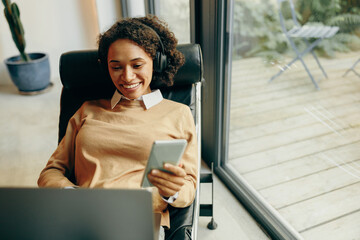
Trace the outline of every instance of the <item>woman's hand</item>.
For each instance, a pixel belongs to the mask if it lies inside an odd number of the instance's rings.
[[[154,186],[158,188],[158,193],[164,197],[169,197],[174,195],[175,193],[180,191],[182,186],[184,185],[185,181],[186,172],[184,171],[182,163],[177,166],[170,164],[166,163],[165,165],[164,163],[164,169],[165,169],[171,172],[171,173],[164,172],[157,169],[153,169],[148,175],[149,180]]]

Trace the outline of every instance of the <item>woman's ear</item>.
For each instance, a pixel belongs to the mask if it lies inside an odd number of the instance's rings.
[[[107,64],[104,64],[99,57],[97,60],[100,71],[108,78],[111,79],[110,74],[108,70],[108,68]]]
[[[104,64],[101,60],[102,59],[98,58],[97,61],[100,69],[105,72],[108,72],[107,65],[108,64]]]

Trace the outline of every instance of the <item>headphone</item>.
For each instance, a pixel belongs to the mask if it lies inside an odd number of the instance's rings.
[[[154,71],[158,73],[162,73],[167,67],[168,63],[167,61],[167,57],[164,50],[164,46],[159,35],[158,34],[153,28],[143,23],[140,23],[144,26],[154,32],[158,39],[159,39],[160,47],[160,52],[158,49],[156,52],[155,59],[154,57],[153,65]]]

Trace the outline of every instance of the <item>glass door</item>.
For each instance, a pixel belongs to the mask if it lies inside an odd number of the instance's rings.
[[[279,220],[280,224],[285,224],[294,237],[308,239],[360,239],[360,68],[360,18],[360,2],[343,0],[293,0],[294,11],[299,27],[305,25],[317,32],[324,31],[331,25],[339,28],[318,42],[311,33],[308,42],[304,41],[300,32],[297,37],[292,36],[293,46],[282,28],[279,9],[281,10],[285,29],[289,30],[296,26],[292,17],[292,8],[288,1],[260,0],[256,1],[234,0],[232,4],[232,17],[227,24],[231,27],[232,51],[231,71],[226,94],[229,100],[228,112],[225,111],[227,143],[226,157],[221,164],[231,176],[256,198],[268,214]],[[316,45],[312,55],[310,45]]]

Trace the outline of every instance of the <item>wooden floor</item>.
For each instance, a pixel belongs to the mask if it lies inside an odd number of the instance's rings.
[[[268,83],[269,78],[280,70],[277,66],[266,66],[260,58],[253,58],[234,61],[232,69],[229,162],[305,239],[360,239],[360,78],[351,72],[345,77],[341,77],[360,56],[360,51],[337,55],[334,59],[319,59],[328,75],[326,80],[311,55],[304,58],[315,79],[319,81],[320,90],[316,90],[305,70],[299,61],[272,82]],[[360,63],[358,67],[360,73]]]

